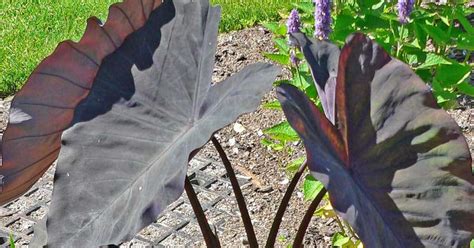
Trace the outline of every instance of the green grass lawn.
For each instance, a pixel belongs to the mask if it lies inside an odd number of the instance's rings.
[[[8,96],[18,91],[32,71],[40,61],[51,53],[59,42],[66,39],[78,40],[84,31],[87,17],[94,15],[105,21],[107,13],[108,6],[119,0],[0,0],[0,97]],[[299,0],[211,0],[215,4],[220,4],[224,10],[220,30],[225,32],[251,26],[258,22],[278,19],[278,11],[290,10],[291,3]]]

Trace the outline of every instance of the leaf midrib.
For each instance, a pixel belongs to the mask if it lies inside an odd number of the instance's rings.
[[[194,127],[199,125],[200,119],[195,122],[189,123],[185,126],[183,131],[172,141],[168,147],[157,155],[157,159],[149,163],[147,167],[135,177],[136,178],[129,183],[130,187],[126,187],[123,191],[119,193],[117,197],[109,204],[98,214],[93,218],[77,232],[72,236],[68,239],[71,240],[77,236],[85,229],[98,219],[106,211],[116,204],[116,203],[126,192],[131,190],[136,183],[139,178],[140,178],[152,168],[154,164],[155,164],[164,158],[162,155],[173,149],[180,139],[190,132]],[[201,67],[205,56],[201,56],[200,64],[198,68],[199,72],[198,82],[196,85],[195,95],[193,101],[193,116],[197,116],[194,113],[196,112],[195,108],[196,108],[197,97],[199,92],[198,91],[200,88],[202,69]],[[171,41],[175,35],[173,32],[176,26],[176,20],[170,32],[171,34],[167,44],[169,48],[170,41]],[[161,66],[161,71],[162,71],[168,57],[168,53],[166,53],[165,57]],[[218,105],[217,103],[209,112],[214,112]],[[206,35],[202,45],[204,46],[205,41],[209,38]],[[206,26],[205,33],[210,32],[206,30],[208,30],[207,21]],[[221,100],[226,97],[229,93],[221,97]],[[157,80],[161,80],[163,73],[160,73],[160,78]],[[209,14],[213,15],[211,8]]]
[[[185,126],[185,129],[171,142],[169,146],[157,155],[158,158],[149,163],[144,170],[143,170],[129,183],[130,187],[126,187],[123,191],[119,193],[117,197],[103,209],[100,213],[95,215],[88,223],[82,226],[80,230],[79,230],[72,236],[68,239],[71,240],[78,236],[85,229],[98,219],[106,211],[116,204],[116,203],[122,196],[126,194],[126,192],[131,190],[136,183],[139,178],[140,178],[154,166],[151,166],[163,159],[163,154],[165,154],[173,148],[174,148],[178,141],[190,131],[194,126]]]
[[[374,199],[370,190],[367,189],[364,183],[362,183],[359,179],[359,173],[357,170],[353,170],[353,176],[348,173],[347,173],[349,177],[353,179],[354,184],[359,187],[359,188],[363,194],[364,193],[365,197],[369,199],[369,204],[376,210],[377,214],[381,220],[382,220],[386,227],[387,227],[398,242],[399,247],[403,247],[403,243],[398,236],[394,231],[392,225],[389,224],[382,213],[382,212],[376,201]],[[347,172],[345,168],[343,169]],[[391,197],[389,198],[393,201]]]
[[[96,220],[106,211],[118,201],[118,199],[128,191],[131,190],[131,187],[127,187],[126,189],[119,193],[119,197],[116,198],[109,204],[98,214],[94,217],[86,224],[82,226],[83,227],[67,240],[72,240],[81,233],[84,229],[88,227]],[[142,177],[144,173],[148,171],[152,166],[151,165],[160,160],[163,156],[158,156],[158,158],[151,163],[140,173],[138,175],[135,179],[131,181],[129,185],[134,185],[138,179]],[[169,32],[170,34],[167,44],[166,51],[169,51],[170,42],[175,36],[175,32],[177,20],[175,20],[172,27]],[[177,139],[178,140],[187,133],[188,133],[191,128],[192,127],[188,127],[183,130],[170,144],[176,144]],[[166,65],[166,61],[168,57],[168,53],[165,53],[165,58],[163,59],[163,63],[160,67],[160,71],[164,71],[164,66]],[[162,151],[159,155],[161,155],[170,150],[175,145],[171,145]],[[163,73],[160,72],[158,81],[162,80]]]

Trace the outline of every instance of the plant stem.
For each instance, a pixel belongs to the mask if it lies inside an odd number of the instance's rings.
[[[402,38],[404,31],[404,24],[402,24],[399,31],[399,40],[397,42],[397,46],[396,57],[400,59],[400,53],[401,49],[403,46],[403,38]]]
[[[451,39],[452,29],[454,26],[454,20],[450,20],[449,22],[448,29],[448,41],[445,42],[450,43],[451,43]],[[442,44],[444,45],[440,45],[441,50],[440,53],[441,55],[445,56],[446,51],[448,47],[448,44]],[[455,15],[454,10],[454,8],[452,8],[451,11],[451,16],[453,16]]]
[[[324,187],[318,194],[309,207],[305,214],[297,232],[293,245],[296,248],[303,247],[302,245],[305,234],[311,220],[317,208],[327,191]]]
[[[267,239],[266,248],[271,248],[275,246],[275,244],[279,228],[282,221],[283,216],[285,212],[291,197],[296,187],[299,180],[303,174],[307,166],[306,160],[299,168],[292,179],[280,203],[279,207],[275,216]]]
[[[190,181],[188,177],[186,177],[185,182],[185,190],[190,202],[197,219],[199,225],[205,241],[207,246],[208,247],[221,247],[219,240],[216,236],[212,231],[210,227],[201,205]]]
[[[302,90],[304,90],[303,88],[303,84],[302,79],[300,75],[299,67],[298,63],[295,64],[291,63],[291,69],[294,69],[294,73],[293,70],[290,70],[292,75],[292,78],[295,78],[295,75],[298,80],[298,88]],[[291,50],[290,53],[292,52]]]
[[[227,172],[228,177],[231,182],[232,186],[238,205],[247,235],[248,240],[250,248],[257,248],[258,244],[249,213],[246,206],[245,199],[243,195],[231,164],[225,152],[215,136],[212,136],[211,140],[213,144],[217,150],[221,158]]]
[[[301,76],[299,70],[299,66],[296,66],[295,69],[296,69],[296,73],[298,78],[299,84],[299,88],[304,91],[303,86],[303,84]]]
[[[464,60],[463,63],[468,63],[470,59],[471,55],[471,53],[472,52],[468,51]]]
[[[342,1],[340,0],[336,0],[335,9],[336,16],[337,14],[338,16],[341,12],[343,8],[342,5]]]
[[[336,213],[335,218],[335,219],[339,227],[344,235],[345,236],[347,236],[346,231],[343,224],[342,223]]]
[[[350,233],[352,237],[359,240],[359,238],[350,225],[347,221],[344,221],[345,226],[346,226]]]
[[[395,30],[393,26],[393,22],[394,21],[390,20],[389,21],[390,30],[392,34],[394,39],[397,39],[397,34],[396,36]],[[397,45],[396,49],[395,54],[398,53],[398,42],[397,40]],[[391,48],[391,52],[393,52],[393,45]]]

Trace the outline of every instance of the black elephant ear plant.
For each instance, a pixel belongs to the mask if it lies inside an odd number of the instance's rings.
[[[36,226],[32,246],[69,247],[94,247],[112,244],[117,245],[134,237],[136,233],[154,221],[167,205],[176,200],[186,188],[190,197],[196,197],[186,177],[188,161],[211,139],[221,149],[212,134],[234,121],[241,114],[253,111],[259,106],[263,94],[270,90],[280,69],[268,64],[257,64],[249,66],[223,82],[211,85],[221,8],[209,6],[209,0],[156,0],[128,0],[110,7],[109,18],[103,25],[95,18],[90,19],[84,36],[78,43],[67,41],[60,44],[54,53],[39,65],[12,102],[10,122],[3,138],[2,149],[2,187],[0,203],[4,204],[25,193],[58,158],[54,181],[54,189],[47,219]],[[191,199],[209,246],[217,246],[218,242],[213,238],[199,204]],[[250,220],[242,198],[239,202],[243,219]],[[257,244],[251,225],[246,225],[252,244]]]
[[[131,239],[143,228],[153,222],[164,209],[186,191],[208,247],[220,247],[219,240],[210,228],[204,212],[186,175],[188,162],[211,139],[222,159],[235,194],[250,246],[259,247],[253,225],[232,167],[224,151],[213,134],[233,121],[242,114],[254,111],[270,88],[280,70],[274,66],[266,64],[251,65],[221,83],[211,84],[221,8],[211,6],[208,0],[126,0],[110,7],[108,20],[103,24],[95,18],[89,19],[85,34],[79,42],[65,41],[35,69],[25,85],[12,102],[10,121],[2,141],[0,175],[0,204],[5,204],[24,194],[57,159],[53,194],[47,217],[36,226],[32,247],[94,247],[120,244]],[[327,189],[334,209],[351,224],[366,247],[467,247],[474,231],[474,191],[471,156],[459,127],[436,103],[429,88],[403,63],[390,57],[383,49],[362,34],[352,35],[342,50],[328,42],[310,39],[296,31],[291,39],[300,47],[310,67],[325,114],[321,112],[305,94],[293,86],[283,84],[277,88],[278,97],[289,122],[304,142],[307,153],[307,163],[301,167],[292,180],[275,216],[266,246],[273,247],[289,199],[306,167],[325,185],[303,217],[293,247],[300,247],[308,224]]]
[[[474,177],[472,173],[472,159],[465,139],[455,121],[443,110],[439,108],[429,87],[404,63],[391,57],[371,39],[359,33],[350,36],[341,52],[328,42],[310,39],[301,33],[294,33],[291,40],[298,44],[310,66],[319,90],[325,89],[325,83],[336,90],[325,94],[323,100],[335,106],[323,105],[326,115],[322,113],[305,94],[292,85],[281,85],[277,90],[278,97],[288,121],[302,139],[307,153],[307,164],[312,175],[323,183],[328,192],[335,211],[352,226],[366,247],[468,247],[474,232]],[[332,82],[332,72],[337,72]]]

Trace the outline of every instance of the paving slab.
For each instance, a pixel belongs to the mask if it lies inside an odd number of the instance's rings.
[[[53,166],[27,193],[14,201],[0,207],[0,247],[9,247],[9,235],[13,237],[16,245],[20,247],[28,245],[33,236],[33,229],[35,224],[46,216],[51,199],[55,166]],[[205,212],[211,227],[217,234],[222,233],[226,220],[239,215],[238,209],[228,206],[234,199],[231,184],[226,175],[225,167],[219,162],[199,158],[195,158],[189,163],[188,176]],[[166,208],[156,221],[144,229],[131,241],[123,244],[119,247],[141,247],[200,246],[204,245],[204,240],[187,195],[184,193],[179,199]],[[244,186],[250,183],[249,179],[241,175],[237,175],[240,185]]]

